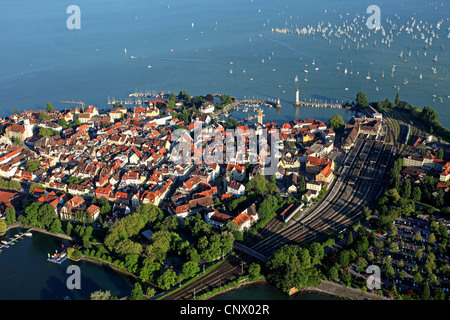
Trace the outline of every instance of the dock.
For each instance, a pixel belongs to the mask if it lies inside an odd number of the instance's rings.
[[[51,257],[49,253],[48,256],[48,257],[47,261],[52,262],[58,264],[60,264],[67,259],[67,249],[64,249],[62,252],[53,254]]]
[[[14,244],[20,239],[27,235],[32,229],[29,229],[28,231],[24,233],[22,232],[18,234],[14,235],[14,237],[10,237],[9,240],[2,240],[0,244],[0,249],[7,248],[8,248],[12,245],[16,245]],[[1,250],[0,250],[1,253],[3,251]]]

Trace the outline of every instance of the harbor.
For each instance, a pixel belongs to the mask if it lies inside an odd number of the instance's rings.
[[[8,240],[1,240],[0,249],[0,253],[2,252],[4,248],[6,249],[13,245],[15,245],[21,238],[26,237],[31,237],[33,233],[29,232],[33,229],[30,229],[26,232],[21,232],[17,234],[16,233],[13,237],[9,237]]]

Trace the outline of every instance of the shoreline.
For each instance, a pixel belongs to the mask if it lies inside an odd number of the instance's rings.
[[[316,287],[305,287],[293,294],[294,295],[300,295],[310,293],[318,293],[323,295],[330,296],[338,298],[342,300],[386,300],[384,301],[393,300],[385,297],[381,297],[374,293],[364,292],[359,289],[355,288],[350,288],[343,285],[326,280],[322,280],[321,284]],[[203,300],[209,300],[215,297],[228,292],[238,289],[242,287],[254,285],[258,286],[263,285],[273,286],[265,280],[259,280],[255,281],[242,283],[235,287],[227,289],[221,292],[214,294]],[[290,296],[289,294],[285,294],[287,301]]]
[[[381,297],[374,293],[367,292],[363,292],[359,289],[346,287],[343,285],[326,280],[322,280],[320,285],[316,287],[305,287],[293,294],[302,294],[314,292],[339,298],[345,300],[392,300],[385,297]],[[98,265],[105,266],[116,272],[131,278],[138,280],[137,276],[127,271],[118,268],[109,263],[102,261],[98,261],[89,257],[82,256],[80,259],[75,259],[69,258],[70,260],[75,262],[84,261]],[[6,231],[16,228],[23,228],[29,230],[40,232],[40,233],[75,242],[79,242],[77,240],[69,236],[62,234],[54,234],[40,228],[25,226],[20,223],[16,223],[7,227]],[[266,280],[257,280],[255,281],[243,282],[234,287],[225,290],[211,295],[202,300],[209,300],[217,296],[246,286],[255,285],[266,285],[273,286]],[[286,294],[286,298],[288,298],[289,294]]]

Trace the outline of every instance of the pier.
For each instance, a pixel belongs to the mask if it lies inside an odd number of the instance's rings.
[[[4,240],[2,240],[0,246],[0,252],[2,252],[2,250],[1,249],[10,247],[10,245],[15,245],[16,242],[20,239],[25,236],[31,236],[31,235],[30,231],[33,229],[29,229],[27,232],[14,235],[14,237],[10,237],[9,240],[10,241]]]

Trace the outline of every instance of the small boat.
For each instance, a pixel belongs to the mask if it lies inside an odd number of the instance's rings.
[[[27,232],[23,234],[26,236],[29,237],[33,236],[32,235],[32,233],[31,232]]]

